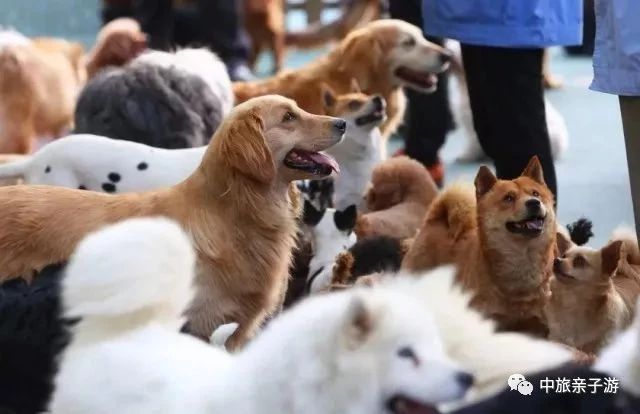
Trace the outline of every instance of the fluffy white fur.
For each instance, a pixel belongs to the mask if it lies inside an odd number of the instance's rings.
[[[337,255],[355,244],[357,240],[355,233],[352,231],[342,231],[336,227],[334,217],[336,210],[328,207],[319,223],[311,229],[314,243],[314,255],[311,260],[309,266],[309,274],[307,280],[307,285],[310,293],[315,293],[321,291],[329,287],[333,273],[333,266]]]
[[[347,121],[347,129],[343,140],[339,143],[324,152],[334,157],[340,166],[340,174],[334,177],[334,206],[338,209],[343,209],[351,205],[356,205],[360,210],[364,205],[364,194],[369,185],[373,169],[383,158],[383,149],[381,133],[379,127],[384,122],[384,118],[362,125],[358,125],[357,119],[371,114],[377,111],[372,97],[359,111],[349,114],[339,114],[339,116]]]
[[[187,149],[170,150],[152,147],[138,143],[85,134],[67,136],[56,140],[45,146],[32,155],[23,159],[0,165],[0,179],[13,178],[22,178],[26,184],[52,185],[73,188],[83,188],[95,191],[105,191],[103,187],[105,183],[113,185],[116,193],[145,191],[174,185],[186,179],[199,165],[207,146]],[[118,174],[120,178],[116,183],[108,176],[113,173]],[[145,169],[138,169],[141,163],[147,164]]]
[[[90,413],[94,414],[185,413],[197,414],[224,413],[253,414],[402,413],[403,404],[434,405],[461,398],[468,387],[459,368],[446,357],[432,318],[421,303],[410,296],[392,289],[356,289],[334,294],[322,295],[306,300],[270,323],[264,331],[240,353],[232,355],[177,331],[182,320],[181,313],[189,301],[194,259],[186,238],[176,226],[165,221],[140,220],[121,223],[91,236],[80,245],[70,264],[63,294],[68,316],[83,316],[75,330],[75,336],[63,357],[51,406],[52,414]]]
[[[31,40],[25,36],[21,33],[12,28],[7,28],[0,26],[0,50],[7,46],[19,46],[31,44]]]
[[[199,76],[209,87],[214,94],[220,97],[223,104],[223,114],[228,114],[234,105],[235,97],[233,93],[231,82],[225,65],[215,54],[205,48],[184,48],[173,53],[161,51],[150,51],[141,55],[133,61],[133,65],[137,62],[141,62],[158,65],[162,67],[172,67],[183,70],[192,75]]]
[[[628,330],[621,334],[608,346],[602,352],[594,367],[596,370],[610,374],[619,380],[624,389],[637,397],[640,397],[640,301],[636,306],[637,311],[635,319],[632,325]]]
[[[405,284],[404,289],[419,296],[426,307],[433,316],[441,335],[446,351],[449,356],[474,375],[475,381],[472,391],[468,396],[469,401],[488,396],[507,386],[506,381],[510,375],[516,373],[527,374],[553,367],[572,360],[572,352],[564,346],[544,340],[534,339],[526,335],[515,333],[496,333],[494,323],[484,318],[477,312],[469,308],[470,296],[454,284],[455,276],[455,269],[451,267],[443,267],[419,276],[420,280],[419,285]],[[399,287],[404,287],[397,282],[392,283]]]

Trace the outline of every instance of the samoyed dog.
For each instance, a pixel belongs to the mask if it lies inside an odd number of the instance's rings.
[[[397,289],[356,289],[314,297],[304,301],[271,322],[260,335],[243,350],[233,355],[177,331],[183,322],[182,313],[191,300],[195,258],[187,237],[177,225],[165,219],[133,219],[106,228],[89,236],[80,244],[69,265],[63,285],[63,299],[67,316],[83,318],[75,327],[74,336],[62,359],[50,408],[53,413],[132,414],[146,413],[323,414],[409,414],[434,413],[438,404],[460,399],[473,382],[472,376],[462,370],[446,356],[434,322],[425,307],[417,300]]]

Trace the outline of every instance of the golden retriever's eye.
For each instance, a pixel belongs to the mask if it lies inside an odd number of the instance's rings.
[[[534,190],[533,189],[532,195],[535,197],[540,197],[540,193],[538,191]]]
[[[585,258],[581,256],[576,256],[573,261],[573,263],[574,267],[578,268],[582,268],[587,266],[587,262]]]
[[[359,101],[353,100],[348,103],[348,106],[351,111],[355,111],[359,109],[360,108],[362,104]]]
[[[515,195],[512,193],[508,193],[508,194],[504,196],[503,201],[507,203],[511,203],[515,202]]]
[[[294,113],[290,111],[289,111],[284,114],[282,122],[289,122],[293,121],[297,119],[296,115]]]
[[[409,38],[408,38],[403,41],[402,42],[402,46],[406,48],[412,48],[416,45],[416,41],[415,38],[411,37]]]

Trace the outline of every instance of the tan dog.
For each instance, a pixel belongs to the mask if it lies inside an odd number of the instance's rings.
[[[600,250],[582,246],[575,246],[561,234],[558,234],[558,248],[562,255],[554,260],[554,277],[551,281],[551,297],[545,309],[549,325],[549,338],[569,345],[589,353],[596,353],[611,340],[613,336],[631,323],[635,310],[636,301],[640,292],[640,277],[629,260],[633,255],[628,253],[638,250],[637,239],[613,240]]]
[[[544,336],[548,333],[544,315],[544,307],[549,295],[549,282],[552,272],[555,245],[556,225],[553,203],[553,196],[544,182],[542,168],[535,156],[520,177],[514,180],[498,180],[487,167],[481,167],[475,181],[476,196],[474,201],[471,194],[460,196],[460,188],[456,189],[458,197],[453,197],[446,191],[434,203],[421,230],[403,263],[403,268],[414,271],[427,270],[420,265],[427,263],[431,266],[441,265],[434,259],[417,260],[419,256],[432,254],[428,247],[441,243],[449,248],[449,257],[442,251],[438,253],[458,266],[457,281],[474,293],[473,306],[497,322],[497,326],[503,330],[522,331]]]
[[[359,238],[384,235],[400,239],[411,238],[415,236],[422,223],[429,206],[437,196],[438,190],[430,175],[423,165],[418,162],[407,157],[394,157],[381,163],[373,170],[372,179],[372,185],[366,196],[367,206],[370,212],[360,216],[357,221],[355,232]]]
[[[83,47],[79,43],[53,38],[43,38],[25,39],[19,43],[0,48],[0,153],[28,154],[34,149],[36,138],[50,139],[60,137],[69,131],[72,127],[77,95],[87,80],[88,72],[92,74],[104,66],[125,63],[137,55],[145,46],[144,36],[137,24],[129,19],[119,19],[102,28],[96,46],[89,55],[85,56]]]
[[[214,136],[199,168],[185,181],[168,189],[138,194],[110,195],[79,190],[42,186],[0,187],[0,207],[4,213],[0,218],[0,273],[5,277],[27,276],[46,265],[67,260],[80,240],[87,234],[106,224],[133,217],[146,216],[166,216],[180,223],[191,236],[198,254],[198,294],[188,313],[190,331],[207,339],[218,325],[232,320],[240,325],[227,344],[232,350],[245,343],[268,315],[279,307],[286,285],[291,252],[296,231],[296,224],[288,186],[294,180],[327,177],[337,166],[332,159],[318,152],[339,142],[345,130],[345,121],[334,118],[312,115],[299,109],[293,101],[277,96],[269,96],[249,101],[235,108]]]
[[[245,28],[251,40],[252,49],[250,57],[250,64],[254,67],[260,53],[264,50],[268,50],[273,53],[274,63],[273,73],[277,73],[282,69],[286,50],[285,45],[285,6],[283,0],[244,0],[244,12]]]
[[[381,95],[387,103],[387,120],[381,127],[382,135],[387,137],[397,128],[404,115],[405,103],[402,87],[406,86],[422,92],[431,92],[435,90],[437,82],[436,74],[446,69],[451,55],[443,48],[425,40],[420,29],[405,22],[397,20],[379,20],[352,32],[330,53],[297,70],[283,72],[268,79],[251,82],[235,82],[234,87],[237,102],[242,102],[252,97],[272,93],[276,93],[292,98],[304,109],[313,113],[323,113],[323,103],[318,97],[322,96],[323,83],[327,85],[338,94],[344,94],[350,91],[352,79],[356,80],[366,95]]]

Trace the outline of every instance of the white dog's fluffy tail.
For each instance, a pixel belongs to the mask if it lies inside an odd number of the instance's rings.
[[[195,255],[189,239],[177,224],[165,218],[139,218],[125,221],[105,228],[86,237],[79,245],[69,263],[63,285],[63,297],[67,317],[82,317],[84,326],[94,323],[107,326],[111,330],[127,330],[152,321],[177,327],[182,323],[182,313],[191,300],[195,260]]]
[[[496,333],[494,324],[469,307],[470,296],[454,284],[455,269],[451,267],[443,267],[423,275],[414,291],[430,310],[440,330],[448,355],[475,376],[474,392],[471,398],[476,399],[490,394],[507,386],[507,378],[513,373],[526,374],[557,366],[572,359],[572,352],[562,345],[516,333]]]
[[[0,179],[18,178],[22,178],[26,172],[29,168],[32,160],[32,156],[17,156],[16,154],[15,160],[12,159],[5,163],[0,165]]]

